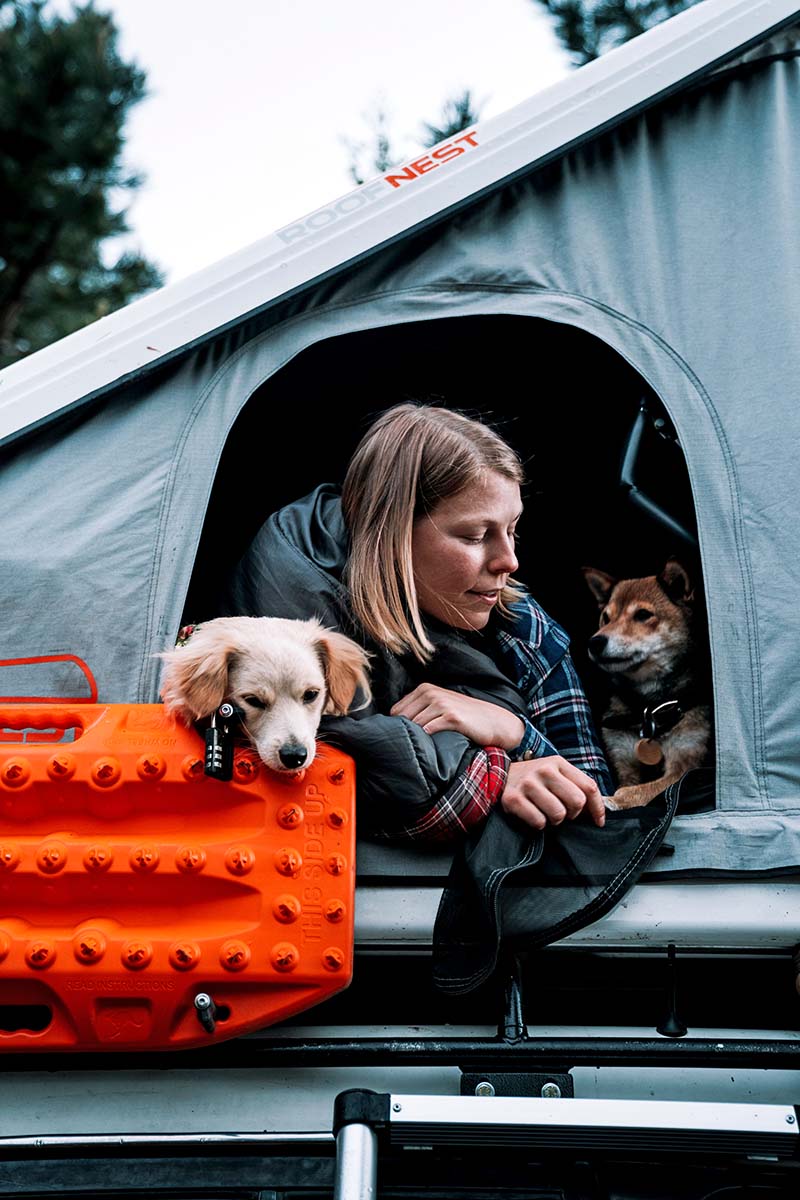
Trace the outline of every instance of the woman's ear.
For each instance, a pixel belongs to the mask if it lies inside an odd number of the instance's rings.
[[[617,581],[605,572],[589,567],[583,567],[582,572],[589,588],[600,608],[605,607]]]
[[[314,642],[321,658],[326,681],[327,699],[324,711],[336,715],[346,715],[359,689],[363,693],[365,706],[371,700],[371,691],[368,678],[368,653],[351,639],[335,631],[322,630]]]
[[[161,655],[167,665],[162,682],[161,693],[166,709],[189,725],[195,720],[209,715],[217,709],[226,697],[229,668],[235,648],[227,634],[214,628],[212,623],[197,629],[187,644]]]

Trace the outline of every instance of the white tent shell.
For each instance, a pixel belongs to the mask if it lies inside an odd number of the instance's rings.
[[[155,700],[158,660],[178,626],[216,467],[231,426],[252,394],[307,346],[362,330],[473,315],[529,316],[573,327],[599,338],[631,364],[664,403],[680,436],[695,499],[710,621],[717,725],[717,811],[677,819],[670,871],[787,870],[800,865],[800,761],[795,740],[800,701],[791,689],[800,672],[796,591],[798,523],[793,475],[798,416],[791,395],[800,367],[800,341],[790,320],[800,283],[795,193],[800,163],[792,122],[800,111],[800,62],[786,47],[762,48],[765,40],[799,19],[798,5],[770,0],[707,0],[464,137],[456,153],[443,146],[369,184],[223,263],[135,305],[8,369],[0,377],[0,432],[7,442],[2,473],[4,658],[71,652],[93,664],[103,700]],[[752,48],[760,63],[713,82],[710,74]],[[33,693],[37,684],[20,668],[14,693]],[[559,170],[545,178],[540,168],[558,159]]]

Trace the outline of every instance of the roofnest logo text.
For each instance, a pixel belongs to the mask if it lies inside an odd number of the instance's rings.
[[[292,244],[302,241],[359,212],[387,200],[400,189],[404,190],[417,180],[467,152],[471,148],[478,148],[477,131],[471,130],[443,143],[402,166],[394,168],[379,178],[364,185],[326,207],[315,211],[307,217],[278,231],[276,235],[286,244]]]

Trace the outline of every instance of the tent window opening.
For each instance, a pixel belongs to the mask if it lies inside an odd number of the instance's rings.
[[[599,725],[608,700],[608,677],[591,662],[586,646],[598,627],[598,609],[581,572],[591,566],[618,580],[657,575],[671,557],[681,562],[698,596],[698,651],[704,676],[710,677],[694,504],[680,440],[665,406],[628,362],[596,337],[568,326],[522,316],[486,316],[427,321],[338,336],[303,351],[248,399],[228,439],[217,474],[184,611],[185,622],[213,617],[217,581],[233,568],[268,515],[325,481],[340,482],[350,455],[373,418],[390,405],[415,399],[460,409],[491,422],[521,455],[528,481],[519,542],[519,577],[537,600],[570,634],[573,657]],[[702,807],[713,806],[712,787],[704,787]]]

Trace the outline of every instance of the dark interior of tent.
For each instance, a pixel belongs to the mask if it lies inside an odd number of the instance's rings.
[[[596,714],[605,707],[604,679],[588,658],[585,645],[597,627],[598,611],[580,570],[588,564],[621,579],[656,574],[671,556],[681,561],[702,596],[693,500],[685,460],[665,406],[635,369],[597,337],[567,325],[512,315],[442,319],[375,329],[321,341],[297,356],[251,396],[232,429],[221,458],[184,611],[185,622],[214,617],[214,591],[269,514],[327,480],[340,482],[352,451],[377,413],[409,399],[452,407],[489,421],[518,451],[526,469],[525,510],[520,527],[518,577],[570,635],[575,661]]]

